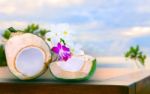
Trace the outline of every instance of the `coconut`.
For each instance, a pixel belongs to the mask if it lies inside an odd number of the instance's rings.
[[[73,56],[69,59],[66,61],[59,61],[53,62],[49,65],[50,69],[51,72],[56,79],[64,80],[69,81],[76,81],[87,80],[94,74],[96,67],[96,59],[94,59],[94,58],[90,56],[85,55],[83,56]]]
[[[5,46],[5,50],[7,62],[7,64],[11,72],[20,79],[25,80],[33,79],[39,76],[43,73],[44,73],[47,68],[49,63],[50,63],[51,57],[50,49],[49,48],[45,41],[39,37],[30,33],[27,33],[23,34],[18,34],[12,37],[6,42]]]

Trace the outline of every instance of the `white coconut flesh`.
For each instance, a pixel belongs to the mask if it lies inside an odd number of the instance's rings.
[[[46,69],[48,64],[51,59],[51,54],[48,46],[45,42],[44,40],[43,40],[39,37],[35,35],[28,33],[24,34],[22,34],[14,36],[8,40],[5,46],[5,51],[7,60],[7,64],[10,70],[14,75],[23,80],[26,80],[35,78],[41,75]]]
[[[63,61],[54,62],[50,64],[50,69],[52,73],[56,78],[69,79],[78,79],[87,77],[92,68],[93,64],[92,60],[93,61],[94,60],[92,57],[88,56],[82,56],[78,57],[74,56],[72,58],[71,56],[71,60],[70,58],[67,62]]]
[[[73,57],[71,58],[67,61],[66,62],[64,61],[60,62],[56,62],[59,67],[63,70],[72,72],[76,72],[80,70],[84,63],[84,59],[82,58],[77,57]]]
[[[19,52],[16,58],[16,62],[15,63],[17,64],[15,64],[18,71],[24,75],[28,76],[32,76],[40,72],[41,70],[42,72],[42,70],[45,65],[44,62],[45,64],[45,56],[44,52],[40,49],[35,47],[28,47],[26,48],[25,48]]]

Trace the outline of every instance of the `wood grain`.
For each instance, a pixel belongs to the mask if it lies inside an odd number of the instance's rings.
[[[65,82],[56,80],[51,77],[49,72],[46,73],[41,77],[35,80],[27,81],[22,81],[14,77],[9,71],[7,67],[3,68],[0,68],[0,94],[150,94],[150,88],[149,90],[150,84],[150,71],[148,70],[139,70],[133,71],[126,69],[113,69],[108,68],[104,69],[97,69],[96,73],[95,74],[91,80],[82,82]]]

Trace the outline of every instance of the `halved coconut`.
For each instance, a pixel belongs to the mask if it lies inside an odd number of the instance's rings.
[[[90,56],[85,55],[83,56],[73,56],[69,59],[66,61],[60,61],[54,62],[49,65],[51,72],[55,78],[62,80],[74,81],[87,80],[94,74],[96,67],[96,59],[94,59],[94,58]]]
[[[14,75],[23,80],[26,80],[35,78],[39,76],[43,73],[44,73],[47,68],[48,65],[51,59],[51,55],[50,50],[48,46],[44,40],[43,40],[39,37],[35,35],[28,33],[24,34],[21,34],[14,36],[8,40],[5,46],[5,50],[7,61],[8,66],[10,70]]]

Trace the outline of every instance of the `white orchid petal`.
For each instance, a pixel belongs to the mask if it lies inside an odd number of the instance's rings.
[[[46,39],[47,38],[52,36],[54,34],[51,32],[49,32],[45,34]]]
[[[58,37],[53,37],[52,39],[51,37],[51,41],[54,46],[58,44],[59,41],[60,43],[60,38]]]

